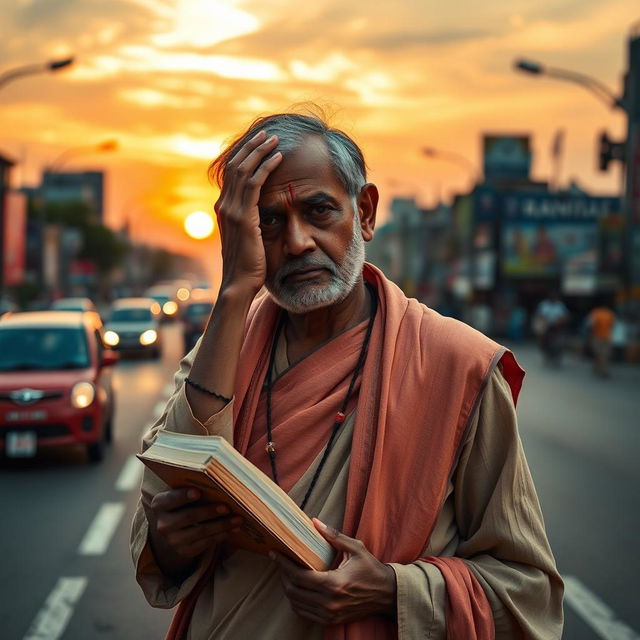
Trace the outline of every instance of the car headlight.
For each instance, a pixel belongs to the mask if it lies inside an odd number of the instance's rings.
[[[94,401],[96,393],[94,385],[89,382],[78,382],[73,387],[71,391],[71,403],[73,407],[80,409],[88,407]]]
[[[143,346],[147,346],[152,344],[156,341],[158,336],[156,331],[152,329],[143,332],[140,336],[139,341]]]
[[[163,308],[162,306],[163,312],[167,315],[173,315],[177,313],[178,307],[177,303],[174,301],[169,301],[165,303],[164,302]]]
[[[105,332],[103,339],[104,343],[108,346],[116,346],[120,341],[120,337],[115,331],[109,330]]]

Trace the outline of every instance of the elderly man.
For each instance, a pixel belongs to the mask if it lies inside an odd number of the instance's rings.
[[[221,505],[205,503],[196,490],[170,490],[147,471],[132,531],[132,550],[139,582],[153,607],[179,606],[168,637],[200,639],[442,638],[466,640],[496,638],[560,638],[562,623],[562,584],[546,539],[540,509],[518,436],[514,405],[524,376],[510,352],[460,322],[445,318],[407,297],[376,268],[364,262],[364,243],[373,237],[378,193],[367,180],[363,155],[353,140],[312,115],[280,114],[258,119],[210,167],[222,190],[215,207],[222,237],[223,275],[218,300],[199,344],[182,362],[167,410],[145,437],[147,447],[159,428],[205,435],[223,435],[254,464],[272,478],[310,515],[321,534],[341,553],[339,565],[327,571],[309,571],[280,556],[264,557],[232,547],[224,540],[241,522]]]

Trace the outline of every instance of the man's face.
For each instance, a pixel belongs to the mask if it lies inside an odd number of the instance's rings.
[[[354,220],[355,200],[347,194],[332,167],[324,140],[310,135],[302,143],[299,149],[286,154],[281,163],[270,176],[262,188],[259,203],[262,236],[267,263],[266,287],[279,305],[293,313],[304,313],[340,302],[351,292],[361,275],[364,261],[364,243],[357,215]]]

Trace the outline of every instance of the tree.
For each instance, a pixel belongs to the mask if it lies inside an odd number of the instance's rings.
[[[120,265],[128,250],[128,245],[114,231],[102,225],[93,223],[83,228],[83,244],[78,257],[90,260],[95,264],[97,271],[101,274],[106,276],[118,266]]]

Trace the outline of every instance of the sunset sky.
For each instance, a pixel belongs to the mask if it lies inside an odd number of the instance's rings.
[[[589,73],[620,94],[629,30],[640,18],[637,0],[601,0],[425,1],[320,0],[310,3],[288,0],[18,0],[4,5],[0,17],[0,73],[19,66],[74,54],[78,62],[69,70],[20,78],[0,89],[0,151],[19,162],[14,172],[14,186],[37,183],[42,169],[68,150],[65,170],[103,167],[108,172],[107,222],[114,227],[130,217],[136,237],[199,253],[215,249],[215,240],[189,241],[182,230],[182,220],[193,210],[211,211],[217,194],[206,179],[206,167],[225,142],[258,115],[287,109],[297,102],[314,101],[326,109],[334,124],[352,134],[363,147],[372,179],[384,195],[380,217],[384,220],[390,196],[413,195],[425,206],[470,185],[470,172],[462,165],[421,156],[422,145],[459,153],[479,168],[481,132],[532,134],[535,178],[549,178],[551,141],[558,128],[566,130],[561,179],[573,179],[597,193],[614,193],[621,178],[616,170],[602,175],[596,168],[596,136],[604,127],[616,138],[624,134],[624,118],[580,87],[566,82],[514,73],[513,59],[525,56],[553,66]],[[117,139],[119,150],[108,153],[92,152],[92,148],[109,139]]]

